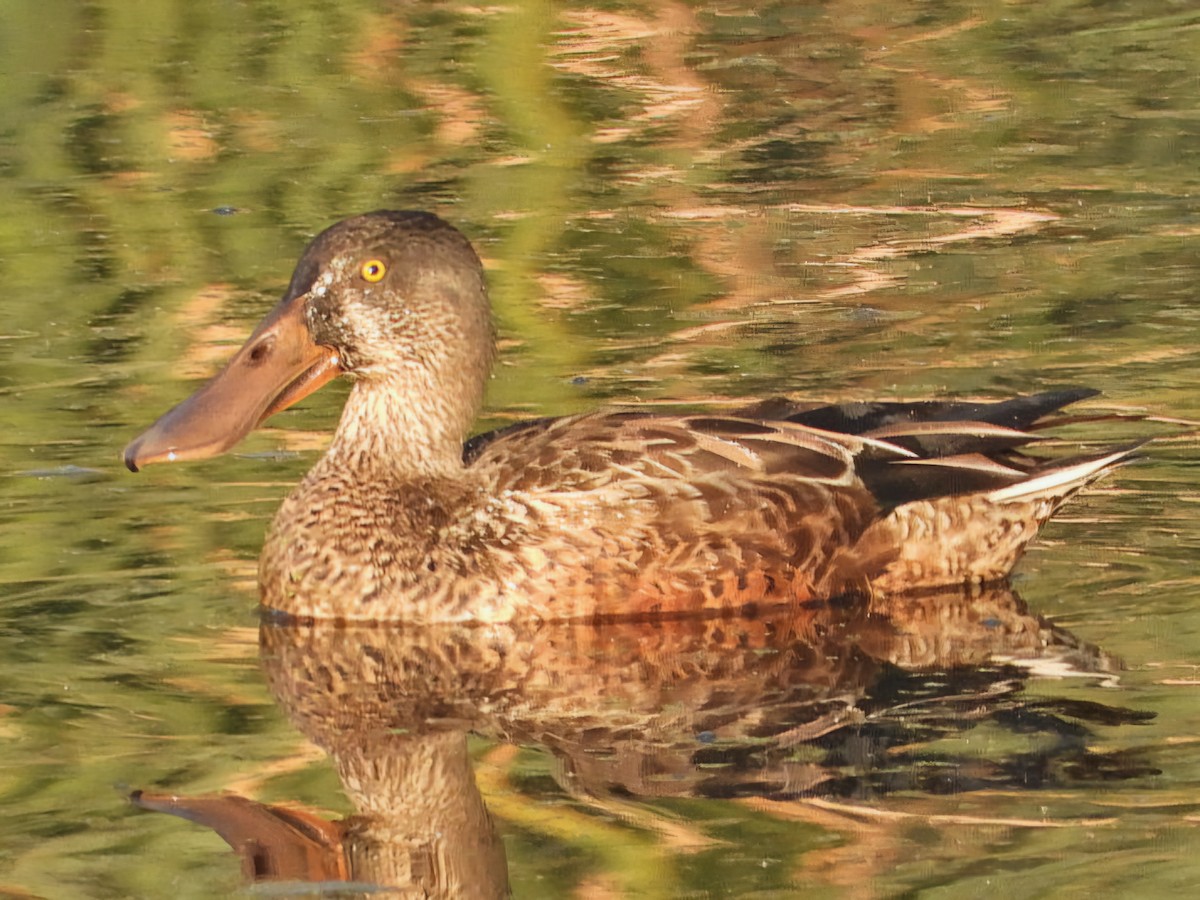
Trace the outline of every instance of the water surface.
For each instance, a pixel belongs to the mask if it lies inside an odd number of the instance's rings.
[[[9,3],[0,32],[0,395],[0,583],[0,892],[39,897],[219,897],[244,889],[241,862],[208,827],[130,806],[129,790],[193,799],[228,793],[265,806],[300,806],[328,822],[363,814],[364,793],[342,783],[348,770],[317,714],[289,707],[287,685],[305,682],[281,649],[325,640],[259,632],[253,567],[269,515],[320,450],[343,395],[329,388],[219,460],[131,475],[119,467],[119,448],[217,366],[280,294],[308,237],[341,216],[379,207],[431,208],[460,226],[486,259],[503,349],[483,425],[610,404],[723,403],[782,392],[833,399],[998,396],[1076,383],[1101,388],[1107,408],[1200,419],[1197,310],[1200,156],[1200,17],[1189,3],[853,3],[342,4],[53,4]],[[474,763],[473,783],[494,822],[508,882],[518,897],[1178,896],[1199,880],[1200,705],[1195,442],[1165,437],[1134,465],[1063,512],[1022,564],[1011,595],[880,621],[859,610],[825,612],[837,621],[748,625],[729,654],[707,625],[613,638],[625,650],[654,640],[657,654],[608,655],[598,637],[409,635],[380,649],[421,648],[427,707],[384,700],[368,749],[390,734],[396,760],[426,740]],[[486,647],[541,648],[555,646],[559,684],[515,693]],[[459,668],[496,679],[464,693],[432,678],[450,646]],[[1084,440],[1125,439],[1139,430],[1098,424],[1080,430]],[[567,712],[592,723],[572,744]]]

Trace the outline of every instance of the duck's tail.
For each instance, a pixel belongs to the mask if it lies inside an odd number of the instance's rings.
[[[1064,502],[1081,489],[1135,458],[1144,441],[1090,455],[1043,462],[1020,481],[988,490],[915,500],[898,505],[868,530],[863,539],[868,545],[896,547],[897,554],[871,583],[873,592],[887,594],[954,584],[982,584],[1006,578],[1040,528]]]

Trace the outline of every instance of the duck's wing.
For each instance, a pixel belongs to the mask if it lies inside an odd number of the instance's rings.
[[[584,491],[627,482],[654,486],[669,493],[710,484],[736,484],[804,482],[850,490],[863,490],[855,470],[859,459],[916,459],[916,454],[890,442],[870,437],[827,432],[789,421],[710,415],[662,415],[635,413],[608,413],[527,422],[474,438],[464,448],[464,458],[475,470],[485,473],[498,490],[539,491]]]
[[[1061,415],[1063,407],[1098,394],[1089,388],[1070,388],[990,402],[855,403],[823,406],[785,412],[788,421],[886,442],[913,453],[912,459],[892,460],[865,459],[858,472],[884,509],[893,509],[916,501],[983,493],[993,503],[1050,491],[1058,497],[1056,505],[1083,485],[1133,457],[1142,442],[1106,447],[1089,454],[1063,457],[1043,456],[1031,451],[1044,439],[1046,430],[1095,417]]]
[[[856,473],[862,457],[911,458],[910,452],[874,438],[826,433],[796,423],[707,415],[685,416],[615,413],[537,422],[505,430],[471,446],[471,479],[496,508],[505,533],[496,543],[517,548],[518,574],[537,573],[527,590],[537,592],[548,580],[557,599],[556,611],[575,608],[576,594],[597,595],[578,608],[593,608],[603,614],[743,607],[747,603],[834,597],[864,587],[895,549],[881,548],[867,559],[855,551],[859,538],[880,515],[878,503]]]
[[[852,403],[803,407],[789,400],[765,401],[731,415],[661,415],[642,413],[614,413],[532,420],[474,437],[464,448],[465,462],[487,472],[499,489],[583,490],[625,480],[655,480],[663,486],[724,482],[730,484],[805,482],[867,495],[881,513],[914,501],[1005,490],[1015,496],[1023,483],[1052,481],[1055,472],[1090,471],[1090,463],[1116,457],[1100,466],[1103,470],[1130,456],[1136,447],[1107,448],[1095,455],[1048,459],[1029,452],[1060,408],[1097,393],[1089,389],[1068,389],[991,402]]]
[[[736,415],[752,418],[783,419],[825,430],[851,434],[862,434],[896,424],[927,422],[957,423],[982,422],[1018,430],[1030,430],[1061,422],[1062,418],[1047,419],[1067,406],[1100,395],[1094,388],[1073,387],[1019,396],[999,401],[872,401],[831,404],[798,401],[781,397],[767,399],[737,410]]]
[[[995,403],[856,404],[748,409],[741,415],[672,415],[617,413],[528,422],[476,438],[466,449],[470,464],[491,494],[510,498],[526,522],[565,521],[579,533],[602,532],[636,571],[668,569],[675,582],[686,572],[700,593],[710,581],[734,570],[760,573],[763,585],[787,584],[792,596],[826,597],[863,588],[878,596],[952,584],[989,582],[1005,577],[1042,524],[1074,493],[1134,455],[1136,444],[1065,458],[1032,452],[1059,408],[1092,392],[1059,391]],[[743,600],[754,595],[754,581],[744,591],[741,577],[735,595]]]

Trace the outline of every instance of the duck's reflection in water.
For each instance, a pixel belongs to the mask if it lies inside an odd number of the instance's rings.
[[[269,807],[235,796],[187,798],[138,791],[135,802],[211,826],[241,853],[249,878],[313,882],[348,881],[391,889],[401,896],[488,897],[508,894],[505,854],[476,785],[467,743],[468,731],[510,743],[542,746],[556,757],[561,786],[592,803],[615,797],[762,796],[780,799],[825,794],[869,794],[898,789],[961,790],[984,786],[1028,786],[1032,768],[1044,784],[1056,761],[1083,773],[1095,758],[1086,750],[1087,722],[1136,722],[1138,714],[1098,704],[1024,700],[1021,688],[1029,672],[1112,676],[1117,664],[1100,651],[1036,616],[1006,587],[887,600],[886,610],[862,602],[828,603],[735,618],[431,627],[341,627],[264,622],[260,632],[263,665],[274,694],[300,730],[330,755],[357,815],[333,824],[294,808]],[[921,744],[983,722],[1046,734],[1038,759],[972,759],[969,768],[921,755]],[[1122,774],[1109,753],[1104,777]]]

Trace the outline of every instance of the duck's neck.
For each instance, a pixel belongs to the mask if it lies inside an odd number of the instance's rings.
[[[433,384],[425,371],[419,369],[402,377],[360,379],[352,389],[324,462],[343,470],[352,469],[404,480],[454,475],[462,469],[462,438],[475,413],[474,405],[457,396],[447,396],[443,386]]]

